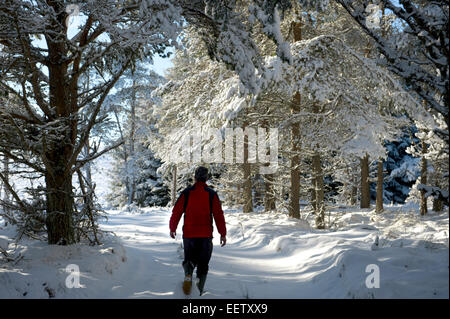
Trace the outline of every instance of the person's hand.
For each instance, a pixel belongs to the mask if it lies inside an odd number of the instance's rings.
[[[170,232],[170,234],[171,238],[175,239],[176,235],[176,232]]]
[[[226,236],[221,236],[220,241],[221,247],[225,246],[226,242]]]

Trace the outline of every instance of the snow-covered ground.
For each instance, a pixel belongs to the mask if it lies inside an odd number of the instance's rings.
[[[449,298],[449,274],[448,213],[434,214],[424,217],[403,211],[400,207],[387,207],[387,212],[380,215],[367,211],[342,210],[333,214],[339,217],[339,229],[321,231],[310,228],[306,222],[292,219],[281,213],[258,213],[246,214],[232,210],[226,210],[226,219],[228,230],[228,244],[221,248],[218,242],[219,235],[215,233],[213,255],[206,287],[207,293],[200,297],[194,287],[192,298]],[[168,222],[171,212],[166,208],[149,208],[140,213],[109,211],[109,220],[102,222],[102,229],[115,232],[118,237],[108,236],[102,246],[73,245],[69,247],[49,246],[45,243],[28,240],[21,241],[16,251],[24,256],[16,265],[12,262],[0,265],[0,298],[47,298],[52,295],[58,298],[184,298],[181,289],[183,274],[181,265],[183,253],[181,235],[175,240],[168,237]],[[66,279],[69,274],[65,268],[72,263],[79,267],[81,288],[66,288]],[[373,264],[378,265],[380,277],[380,288],[366,288],[366,278],[373,273],[366,271],[366,266]],[[10,240],[13,234],[11,227],[0,226],[0,243]],[[378,235],[378,246],[374,244]]]

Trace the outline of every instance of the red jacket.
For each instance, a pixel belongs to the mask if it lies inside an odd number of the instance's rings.
[[[221,236],[226,236],[226,228],[224,216],[219,198],[216,192],[209,188],[205,182],[196,182],[193,187],[187,189],[189,192],[184,221],[183,232],[183,238],[208,237],[212,237],[213,229],[213,225],[210,210],[210,204],[209,200],[210,196],[208,189],[212,192],[213,199],[212,204],[212,214],[218,230]],[[172,212],[169,225],[171,232],[175,232],[177,228],[180,219],[184,211],[185,199],[185,189],[176,202]]]

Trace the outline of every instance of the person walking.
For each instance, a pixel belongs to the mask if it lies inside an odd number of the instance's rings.
[[[195,171],[194,177],[196,181],[194,185],[183,190],[176,202],[173,209],[169,224],[171,238],[175,238],[177,226],[184,212],[183,236],[184,254],[184,259],[182,264],[185,274],[183,285],[183,291],[188,296],[191,292],[193,270],[197,267],[197,286],[202,296],[209,267],[209,263],[213,248],[212,237],[213,239],[213,220],[214,220],[218,231],[221,236],[220,243],[222,248],[226,243],[226,226],[223,212],[220,200],[216,192],[206,184],[208,177],[208,169],[200,165]]]

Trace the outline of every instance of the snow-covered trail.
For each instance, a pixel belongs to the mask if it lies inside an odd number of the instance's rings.
[[[311,229],[305,222],[291,219],[283,214],[245,214],[227,210],[228,244],[221,248],[218,241],[219,235],[215,233],[213,254],[210,264],[210,270],[206,286],[208,293],[201,298],[420,298],[448,298],[448,237],[445,233],[445,228],[448,224],[448,216],[429,217],[429,221],[416,224],[410,213],[397,220],[403,226],[409,223],[409,231],[390,238],[374,225],[386,222],[382,219],[375,223],[363,214],[347,216],[346,227],[339,231],[319,231]],[[111,214],[108,222],[102,225],[102,229],[114,231],[121,239],[126,251],[127,261],[115,271],[114,278],[121,278],[124,282],[115,282],[109,294],[105,286],[105,297],[132,298],[184,298],[180,288],[183,272],[181,265],[183,255],[180,223],[176,241],[168,236],[169,209],[151,209],[143,214]],[[380,269],[380,288],[370,289],[366,287],[366,266],[375,263]],[[387,229],[391,236],[393,231],[402,232],[401,227]],[[195,287],[191,298],[200,298]],[[373,245],[377,234],[380,238],[378,247]],[[423,231],[424,223],[428,228]]]
[[[336,230],[312,230],[306,221],[293,219],[282,213],[255,213],[247,214],[232,210],[224,210],[228,233],[226,247],[220,247],[218,233],[214,233],[214,247],[206,287],[207,293],[200,297],[194,285],[191,298],[225,298],[229,299],[266,298],[449,298],[449,254],[448,233],[449,221],[448,212],[422,217],[404,207],[386,207],[386,212],[378,215],[368,210],[342,209],[332,213],[338,226]],[[181,290],[181,283],[184,274],[181,265],[183,254],[181,235],[182,219],[178,228],[176,240],[170,238],[168,228],[170,213],[169,208],[145,208],[140,213],[108,210],[109,220],[101,222],[101,228],[117,235],[104,237],[102,246],[89,246],[82,244],[67,246],[50,246],[43,242],[32,240],[21,240],[17,249],[24,257],[17,263],[7,263],[0,266],[0,298],[144,298],[185,298]],[[67,288],[67,265],[78,265],[80,273],[80,288]],[[376,265],[379,269],[379,288],[368,288],[365,281],[371,273],[366,272],[367,265]],[[11,227],[3,227],[0,222],[0,244],[11,243],[14,231]]]

